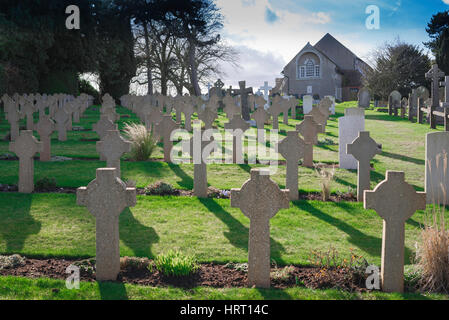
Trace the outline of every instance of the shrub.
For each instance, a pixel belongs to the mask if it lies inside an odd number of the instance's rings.
[[[162,181],[160,181],[146,187],[144,192],[148,195],[175,195],[179,194],[179,191],[173,188],[173,186],[169,184]]]
[[[169,250],[166,254],[159,255],[156,259],[155,264],[156,269],[162,273],[167,276],[173,276],[177,277],[190,275],[196,272],[199,268],[195,258],[192,256],[184,255],[178,251]]]
[[[274,271],[270,272],[270,276],[272,280],[283,282],[285,282],[289,280],[294,274],[295,268],[294,266],[287,266],[283,268],[278,268],[276,267]]]
[[[36,182],[35,185],[36,190],[40,191],[44,191],[53,190],[56,188],[56,182],[55,178],[50,178],[44,177]]]
[[[144,125],[134,123],[130,124],[125,124],[124,132],[127,137],[132,144],[131,149],[130,156],[132,160],[137,161],[147,161],[155,149],[157,144],[156,140],[151,132],[148,132]]]
[[[328,201],[330,197],[330,186],[335,174],[335,167],[330,168],[320,167],[319,165],[315,165],[315,170],[319,178],[321,178],[322,192],[322,200],[324,201]]]

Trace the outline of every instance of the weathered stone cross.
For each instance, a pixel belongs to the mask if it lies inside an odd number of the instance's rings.
[[[203,121],[205,126],[204,128],[207,130],[207,129],[211,129],[213,124],[215,120],[218,116],[217,112],[213,109],[209,107],[206,106],[204,110],[198,113],[198,119],[199,119]]]
[[[215,146],[215,143],[213,137],[211,137],[210,141],[203,141],[204,131],[199,128],[201,127],[197,127],[193,129],[193,137],[187,142],[188,146],[184,145],[182,146],[184,150],[189,150],[190,155],[193,159],[194,167],[194,195],[200,198],[207,198],[208,185],[207,178],[207,163],[205,158],[211,153],[212,153]]]
[[[96,219],[96,279],[100,281],[115,281],[120,270],[119,228],[119,216],[125,208],[135,206],[136,202],[136,188],[127,188],[124,182],[118,178],[114,168],[100,168],[96,170],[96,179],[90,182],[87,187],[81,187],[77,189],[77,205],[86,206],[89,211]]]
[[[102,114],[99,121],[92,126],[93,130],[97,133],[101,141],[102,140],[106,137],[107,132],[110,130],[118,130],[118,125],[111,121],[107,115]],[[100,152],[100,161],[105,161],[106,159],[104,155]]]
[[[22,130],[19,136],[14,142],[10,142],[9,151],[14,152],[18,156],[19,160],[19,175],[18,188],[19,192],[24,193],[29,193],[33,192],[34,188],[34,161],[33,157],[35,153],[42,152],[43,148],[42,143],[37,141],[37,140],[33,135],[33,130]]]
[[[264,143],[265,141],[265,131],[264,126],[268,119],[269,119],[269,115],[266,110],[262,107],[258,107],[260,108],[257,108],[256,112],[252,113],[251,117],[255,120],[257,128],[257,138],[260,143]]]
[[[58,140],[61,141],[66,141],[67,139],[67,126],[69,119],[69,114],[62,108],[61,108],[57,110],[57,111],[54,118],[56,122],[56,129],[58,132]]]
[[[40,151],[40,161],[46,162],[51,160],[51,135],[55,129],[55,125],[54,121],[50,119],[49,115],[41,114],[39,121],[36,126],[36,130],[40,137],[41,142],[43,143],[43,148],[41,153]]]
[[[131,142],[125,140],[120,134],[118,130],[109,130],[103,140],[96,143],[97,152],[105,156],[107,164],[107,167],[116,169],[117,177],[121,178],[120,163],[120,158],[125,152],[130,152],[131,148]]]
[[[250,112],[248,104],[248,94],[253,92],[253,88],[252,87],[248,88],[246,88],[246,81],[239,81],[239,85],[240,89],[234,90],[235,94],[240,94],[241,100],[242,117],[245,121],[249,121],[250,119]]]
[[[374,209],[383,220],[382,252],[381,263],[381,276],[382,290],[388,292],[403,292],[404,286],[404,258],[405,222],[414,214],[416,210],[424,210],[426,206],[426,194],[423,192],[416,192],[412,186],[405,182],[405,177],[404,172],[392,171],[387,171],[385,180],[378,184],[373,191],[364,190],[364,209]]]
[[[262,288],[266,288],[270,287],[270,226],[269,221],[280,209],[289,208],[288,190],[281,190],[275,182],[270,179],[269,175],[269,171],[262,169],[251,169],[251,178],[244,183],[240,189],[231,189],[231,206],[240,208],[244,215],[250,219],[249,239],[248,250],[248,278],[249,286],[254,286]]]
[[[314,121],[313,116],[309,115],[304,115],[304,119],[301,123],[296,125],[296,130],[303,136],[306,147],[304,155],[304,160],[303,164],[307,167],[313,167],[313,145],[318,143],[318,133],[322,133],[322,126]]]
[[[278,118],[281,112],[282,114],[283,110],[283,98],[282,98],[279,96],[275,96],[272,101],[272,103],[268,111],[273,118],[273,124],[272,126],[274,130],[280,129],[279,128],[279,122]]]
[[[250,125],[245,121],[241,117],[239,114],[235,114],[229,122],[224,124],[224,128],[227,130],[232,130],[233,140],[233,163],[242,164],[244,163],[242,148],[242,138],[245,131],[249,129]]]
[[[268,81],[264,81],[264,86],[259,88],[259,89],[263,91],[263,96],[266,101],[268,101],[269,93],[270,90],[273,89],[272,87],[268,85]]]
[[[19,111],[15,106],[11,106],[8,113],[7,114],[7,119],[10,124],[10,135],[11,141],[15,141],[19,135],[19,122],[21,118],[22,114]]]
[[[322,126],[322,132],[320,133],[325,133],[325,129],[327,124],[327,117],[320,111],[318,107],[313,107],[311,111],[307,114],[313,116],[313,119],[314,121]]]
[[[162,138],[164,147],[164,161],[167,162],[171,162],[170,155],[171,155],[171,151],[173,147],[173,142],[170,138],[173,131],[177,129],[179,129],[179,125],[175,122],[172,119],[171,115],[164,115],[161,120],[155,127],[155,133]]]
[[[287,131],[287,137],[282,140],[278,145],[278,151],[286,160],[286,188],[290,190],[289,196],[290,200],[298,200],[298,163],[299,159],[304,158],[305,151],[309,144],[305,143],[299,136],[298,131]]]
[[[228,94],[223,98],[223,100],[222,101],[225,106],[223,109],[223,110],[226,114],[228,119],[230,120],[233,119],[234,115],[240,115],[241,111],[235,103],[235,101],[233,97]]]
[[[363,192],[366,190],[370,190],[370,160],[377,154],[379,154],[383,151],[379,147],[377,143],[371,138],[368,131],[360,131],[358,136],[351,144],[347,144],[347,154],[351,154],[358,162],[358,172],[357,195],[357,200],[361,203],[363,200]]]

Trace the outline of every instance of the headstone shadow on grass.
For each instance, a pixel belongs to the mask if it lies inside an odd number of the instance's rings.
[[[189,190],[193,190],[193,178],[189,175],[178,165],[172,163],[168,163],[169,168],[182,180],[177,182],[180,186],[185,188]]]
[[[26,239],[30,236],[39,233],[41,229],[41,223],[33,218],[30,214],[32,199],[33,195],[29,194],[18,195],[8,195],[11,204],[20,204],[20,207],[14,207],[9,210],[4,206],[0,212],[0,231],[0,242],[6,242],[6,254],[19,253],[23,250]]]
[[[198,200],[212,213],[218,218],[227,226],[229,231],[224,231],[224,235],[234,247],[243,249],[248,252],[248,246],[249,228],[243,225],[240,221],[235,218],[218,203],[215,199],[211,199],[199,198]],[[270,238],[270,243],[271,259],[275,261],[278,264],[285,265],[285,262],[281,256],[281,252],[285,252],[285,248],[278,242],[271,237]]]
[[[159,237],[154,228],[145,226],[138,221],[134,216],[132,212],[129,208],[126,208],[119,217],[119,228],[120,240],[128,247],[133,251],[134,256],[153,258],[155,257],[151,250],[152,244],[159,242]]]
[[[418,159],[410,157],[403,155],[383,151],[381,155],[387,157],[408,162],[409,162],[420,165],[425,165],[425,160],[423,159]]]
[[[254,289],[256,290],[261,294],[265,301],[266,300],[291,300],[292,298],[289,294],[284,291],[284,290],[276,288],[265,289],[259,288]]]
[[[370,236],[352,226],[347,223],[336,218],[328,214],[323,212],[307,202],[302,202],[300,207],[296,201],[295,205],[323,221],[332,225],[345,233],[349,236],[348,241],[367,253],[372,256],[381,257],[382,241],[381,237],[382,233],[381,227],[383,222],[379,219],[379,237]],[[366,214],[363,208],[359,209],[353,206],[349,206],[343,202],[341,202],[336,205],[350,214],[352,210],[354,214]],[[412,259],[414,256],[414,252],[405,246],[405,254],[404,256],[406,264],[411,264]],[[372,260],[367,262],[372,263]]]
[[[100,295],[102,300],[128,300],[128,298],[125,286],[122,282],[117,282],[99,281],[97,282],[100,293]]]

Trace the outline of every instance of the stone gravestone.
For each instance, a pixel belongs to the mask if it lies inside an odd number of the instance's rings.
[[[172,119],[171,115],[164,115],[162,121],[157,124],[156,123],[155,130],[158,136],[162,138],[164,147],[164,161],[167,162],[171,162],[170,155],[171,155],[171,151],[173,147],[173,142],[170,138],[173,131],[177,129],[179,129],[179,125],[175,122]]]
[[[314,107],[311,112],[308,113],[308,115],[311,115],[316,123],[320,124],[322,127],[322,133],[325,133],[325,129],[327,124],[327,116],[321,112],[319,108],[318,107]]]
[[[283,124],[288,125],[289,125],[289,112],[292,107],[292,103],[288,100],[281,97],[281,107],[283,115]]]
[[[304,114],[308,114],[312,111],[313,103],[313,97],[310,95],[306,95],[304,96],[303,97],[303,112]]]
[[[449,111],[449,76],[445,76],[445,81],[439,83],[442,87],[443,85],[443,94],[440,96],[444,97],[444,99],[441,103],[441,107],[443,108],[444,114],[444,123],[445,131],[449,131],[449,121],[448,117]]]
[[[250,112],[248,104],[248,94],[253,92],[253,91],[252,87],[248,88],[246,88],[246,82],[244,81],[239,81],[240,90],[234,90],[235,94],[240,94],[241,102],[241,109],[242,117],[245,121],[249,121],[250,119]]]
[[[58,140],[61,141],[66,141],[67,139],[67,126],[69,119],[69,115],[65,110],[61,108],[62,109],[57,110],[54,120],[56,121],[56,129],[58,132]]]
[[[289,195],[290,200],[298,200],[299,197],[298,192],[298,160],[304,158],[305,152],[308,146],[299,136],[297,131],[287,131],[287,137],[282,140],[278,145],[278,151],[286,160],[286,188],[290,190]]]
[[[207,158],[210,153],[214,150],[215,144],[212,136],[210,141],[203,141],[204,134],[204,130],[197,128],[193,128],[193,136],[190,140],[186,141],[188,146],[183,144],[183,150],[189,150],[190,155],[193,159],[194,167],[194,182],[193,191],[195,196],[201,198],[207,198],[208,185],[207,178]]]
[[[408,119],[409,121],[413,121],[414,120],[414,116],[418,106],[418,100],[417,91],[416,89],[412,89],[412,91],[409,95],[408,104],[408,111],[407,109],[408,115]]]
[[[26,126],[27,130],[33,130],[34,128],[33,116],[34,110],[34,104],[29,100],[25,98],[23,98],[23,103],[21,111],[26,117]]]
[[[326,96],[323,98],[329,98],[332,102],[331,108],[330,108],[332,116],[333,115],[335,115],[335,109],[336,101],[334,96]]]
[[[437,64],[433,64],[431,70],[428,71],[425,75],[426,79],[430,79],[432,81],[431,88],[431,97],[432,101],[431,103],[429,116],[430,118],[430,125],[432,129],[436,129],[436,118],[432,111],[434,111],[440,106],[439,91],[439,83],[440,78],[444,77],[445,75],[446,74],[439,69]]]
[[[115,281],[120,270],[119,228],[119,216],[125,208],[135,206],[136,202],[136,188],[127,188],[124,182],[118,178],[114,168],[100,168],[96,170],[96,179],[90,182],[87,187],[81,187],[77,189],[77,205],[86,206],[88,210],[96,219],[96,279],[99,281]]]
[[[150,113],[145,114],[145,121],[144,121],[146,129],[149,131],[152,131],[155,125],[161,121],[163,116],[163,113],[156,107],[152,107],[149,112]]]
[[[227,130],[232,130],[233,140],[233,163],[242,164],[244,163],[243,154],[243,150],[242,139],[245,131],[249,129],[250,125],[245,121],[241,117],[239,114],[235,114],[229,122],[224,124],[224,128]]]
[[[361,108],[369,108],[370,106],[371,96],[369,90],[366,88],[362,88],[358,93],[358,107]]]
[[[207,107],[203,110],[204,111],[199,112],[198,117],[204,124],[205,125],[204,127],[207,131],[207,129],[211,129],[215,120],[218,116],[217,112],[211,108]]]
[[[401,109],[400,107],[401,111],[400,116],[401,118],[405,118],[405,113],[407,109],[408,103],[408,99],[405,97],[403,97],[401,101]]]
[[[368,131],[360,131],[358,137],[351,143],[347,145],[347,154],[353,155],[358,162],[358,169],[357,192],[357,200],[362,203],[364,190],[370,190],[370,161],[376,154],[380,154],[382,152],[378,145],[370,136]]]
[[[313,120],[313,116],[305,115],[304,119],[301,123],[296,125],[296,130],[303,136],[306,147],[304,153],[304,160],[303,165],[307,167],[313,167],[313,145],[318,143],[318,134],[322,132],[322,125],[318,124]]]
[[[434,132],[426,134],[426,146],[425,191],[427,195],[427,203],[432,204],[449,205],[449,170],[448,166],[449,162],[449,132]]]
[[[346,145],[353,142],[358,136],[360,131],[365,131],[365,117],[364,119],[365,110],[362,108],[346,108],[345,111],[345,116],[338,119],[339,123],[339,167],[342,169],[357,169],[358,165],[357,161],[351,154],[347,154],[347,150]]]
[[[382,290],[386,292],[398,292],[402,293],[404,288],[404,252],[405,230],[405,222],[414,214],[416,210],[424,210],[426,206],[426,196],[424,192],[416,192],[411,184],[405,183],[405,177],[404,172],[392,171],[387,171],[385,180],[378,184],[373,191],[364,190],[364,209],[374,209],[384,221],[383,228],[381,266],[381,278]]]
[[[283,110],[283,104],[282,106],[283,100],[281,97],[277,95],[273,98],[272,103],[269,109],[268,110],[269,114],[273,117],[273,122],[272,127],[274,130],[278,130],[279,128],[279,122],[278,118],[281,112],[282,114]]]
[[[389,115],[393,115],[397,116],[397,109],[400,108],[400,107],[402,96],[398,91],[395,90],[391,92],[389,96],[389,106],[388,104]]]
[[[119,130],[109,130],[103,140],[96,143],[96,148],[98,153],[102,155],[106,158],[107,167],[116,169],[117,177],[121,178],[120,163],[120,159],[123,154],[131,151],[131,142],[125,140],[120,134]]]
[[[184,113],[185,119],[185,128],[187,131],[191,131],[192,129],[192,122],[191,118],[194,112],[194,108],[192,104],[190,102],[186,101],[183,107],[182,112]]]
[[[118,125],[111,121],[107,115],[101,115],[99,121],[92,126],[94,132],[96,132],[101,140],[103,140],[106,136],[108,131],[111,130],[118,130]],[[101,161],[105,161],[106,159],[104,155],[100,152],[100,159]]]
[[[10,107],[9,111],[7,114],[7,119],[10,124],[10,139],[11,141],[15,141],[19,135],[19,131],[20,125],[19,127],[19,122],[21,118],[21,114],[18,109],[13,106],[14,107]]]
[[[264,126],[267,121],[269,118],[269,116],[267,112],[264,108],[259,108],[255,111],[257,112],[252,113],[251,117],[255,120],[257,129],[257,138],[260,143],[264,143],[265,141],[265,131]]]
[[[51,135],[55,129],[55,123],[51,120],[49,116],[45,115],[41,115],[39,121],[36,126],[36,130],[38,133],[43,146],[42,152],[40,152],[40,161],[51,161]]]
[[[35,153],[42,152],[43,148],[42,143],[37,141],[33,134],[33,130],[22,130],[19,136],[14,142],[10,142],[9,151],[14,152],[19,159],[19,175],[18,188],[19,192],[24,193],[32,193],[34,189],[34,161],[33,157]]]
[[[231,189],[231,206],[240,208],[244,215],[250,219],[249,239],[248,248],[248,281],[249,286],[255,286],[261,288],[266,288],[270,287],[270,228],[269,221],[280,209],[289,207],[288,190],[281,190],[275,182],[270,179],[269,175],[269,171],[262,169],[251,169],[251,178],[244,183],[241,189]]]
[[[269,101],[269,91],[274,88],[272,88],[272,87],[268,85],[268,81],[264,81],[264,86],[258,89],[263,91],[263,96],[265,100],[265,101]]]
[[[317,107],[324,116],[326,116],[326,119],[329,119],[330,113],[331,115],[331,111],[330,109],[332,105],[332,100],[329,98],[323,98],[319,103]]]
[[[223,98],[223,100],[222,101],[224,105],[225,106],[223,110],[226,114],[228,119],[230,120],[234,118],[234,115],[240,115],[241,111],[239,107],[235,104],[235,101],[233,97],[228,94]]]

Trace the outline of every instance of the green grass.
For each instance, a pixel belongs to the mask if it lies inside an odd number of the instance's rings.
[[[193,255],[201,262],[246,262],[248,254],[248,242],[249,220],[238,208],[231,208],[229,199],[201,199],[189,197],[138,196],[137,206],[125,210],[120,216],[120,252],[122,256],[136,256],[153,258],[170,250],[178,250],[186,255]],[[349,258],[352,249],[354,253],[362,255],[371,263],[380,264],[382,225],[382,220],[374,211],[364,210],[362,204],[344,202],[336,203],[316,201],[299,201],[291,203],[290,208],[281,210],[271,221],[271,257],[280,265],[295,264],[308,265],[311,250],[327,250],[331,246],[337,249],[343,257]],[[0,254],[17,253],[28,256],[85,257],[95,257],[95,220],[85,207],[76,206],[76,195],[66,194],[36,194],[0,193]],[[415,252],[415,242],[419,239],[420,227],[423,216],[423,212],[418,212],[406,224],[406,263],[410,264]]]
[[[44,278],[32,279],[17,277],[0,277],[0,300],[7,300],[265,300],[289,300],[293,299],[302,300],[419,300],[447,300],[448,296],[436,294],[421,294],[415,293],[395,294],[389,294],[381,292],[353,293],[332,289],[322,290],[315,290],[299,287],[284,289],[229,288],[221,288],[199,287],[188,289],[169,287],[151,287],[109,282],[80,282],[80,288],[70,290],[65,287],[65,281]]]

